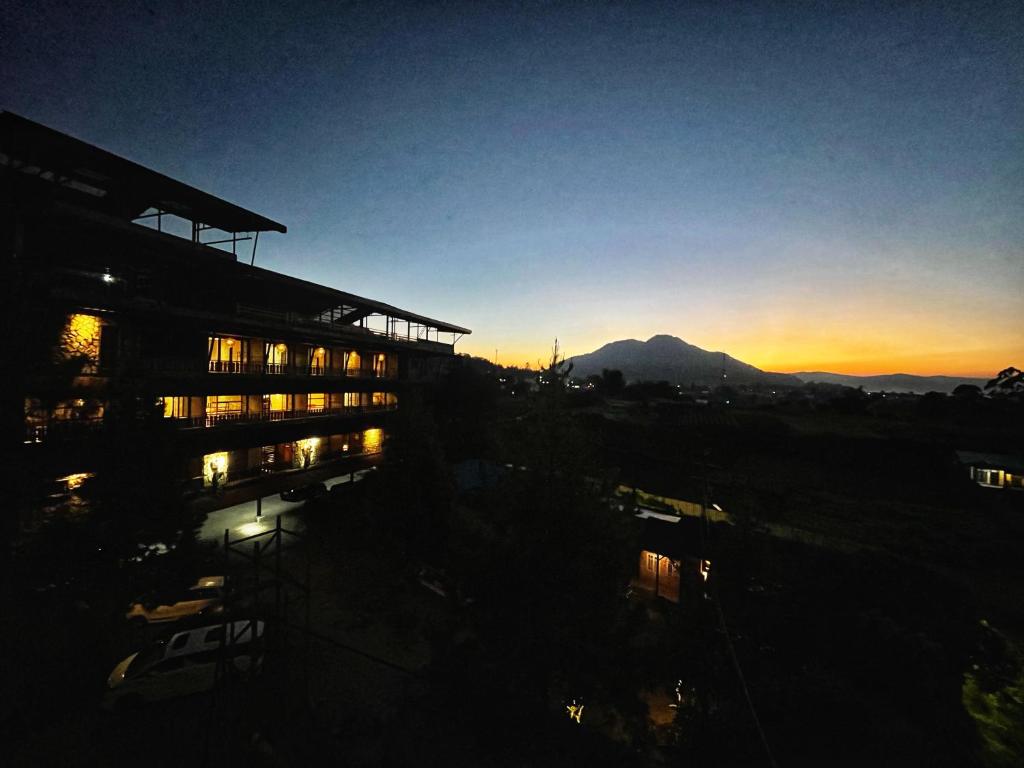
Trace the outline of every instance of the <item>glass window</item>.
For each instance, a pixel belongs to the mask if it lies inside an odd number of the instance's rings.
[[[243,399],[241,395],[217,395],[206,397],[206,410],[207,414],[240,414],[243,409]]]

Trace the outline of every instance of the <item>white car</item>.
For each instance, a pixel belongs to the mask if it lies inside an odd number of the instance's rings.
[[[169,605],[163,604],[148,608],[141,602],[133,603],[126,614],[126,619],[132,622],[152,624],[173,622],[185,617],[222,612],[225,587],[225,578],[221,576],[206,576],[200,578],[189,590],[185,599]]]
[[[162,700],[210,690],[217,681],[217,666],[222,653],[234,669],[242,673],[256,673],[261,668],[263,655],[261,642],[264,632],[264,621],[247,619],[200,627],[179,632],[123,659],[112,671],[107,682],[108,689],[102,703],[105,709],[124,709],[140,703]]]

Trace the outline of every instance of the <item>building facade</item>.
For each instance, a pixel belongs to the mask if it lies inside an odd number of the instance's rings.
[[[198,489],[381,451],[390,418],[410,386],[436,375],[468,329],[256,266],[260,234],[285,233],[285,226],[71,137],[9,113],[0,113],[0,168],[6,320],[14,351],[4,409],[5,440],[70,482],[92,470],[91,457],[120,429],[151,430],[155,441],[171,434],[182,452],[182,481]]]

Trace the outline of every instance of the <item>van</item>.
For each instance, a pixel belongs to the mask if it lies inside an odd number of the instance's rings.
[[[233,669],[244,674],[257,673],[262,665],[262,641],[265,622],[254,619],[245,619],[193,628],[177,632],[122,660],[114,669],[108,678],[103,707],[107,709],[126,709],[138,704],[172,698],[210,690],[215,685],[217,676],[216,668],[222,652]]]

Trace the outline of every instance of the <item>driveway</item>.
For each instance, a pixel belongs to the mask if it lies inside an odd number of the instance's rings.
[[[260,502],[262,517],[260,521],[256,521],[257,500],[253,499],[242,503],[209,512],[199,534],[200,541],[217,543],[223,541],[225,529],[229,530],[232,540],[260,533],[274,527],[276,515],[282,516],[282,526],[292,531],[301,531],[305,527],[300,517],[304,502],[289,502],[281,500],[279,492],[263,497]],[[370,469],[364,469],[351,473],[347,473],[323,480],[328,489],[336,485],[361,480]]]

